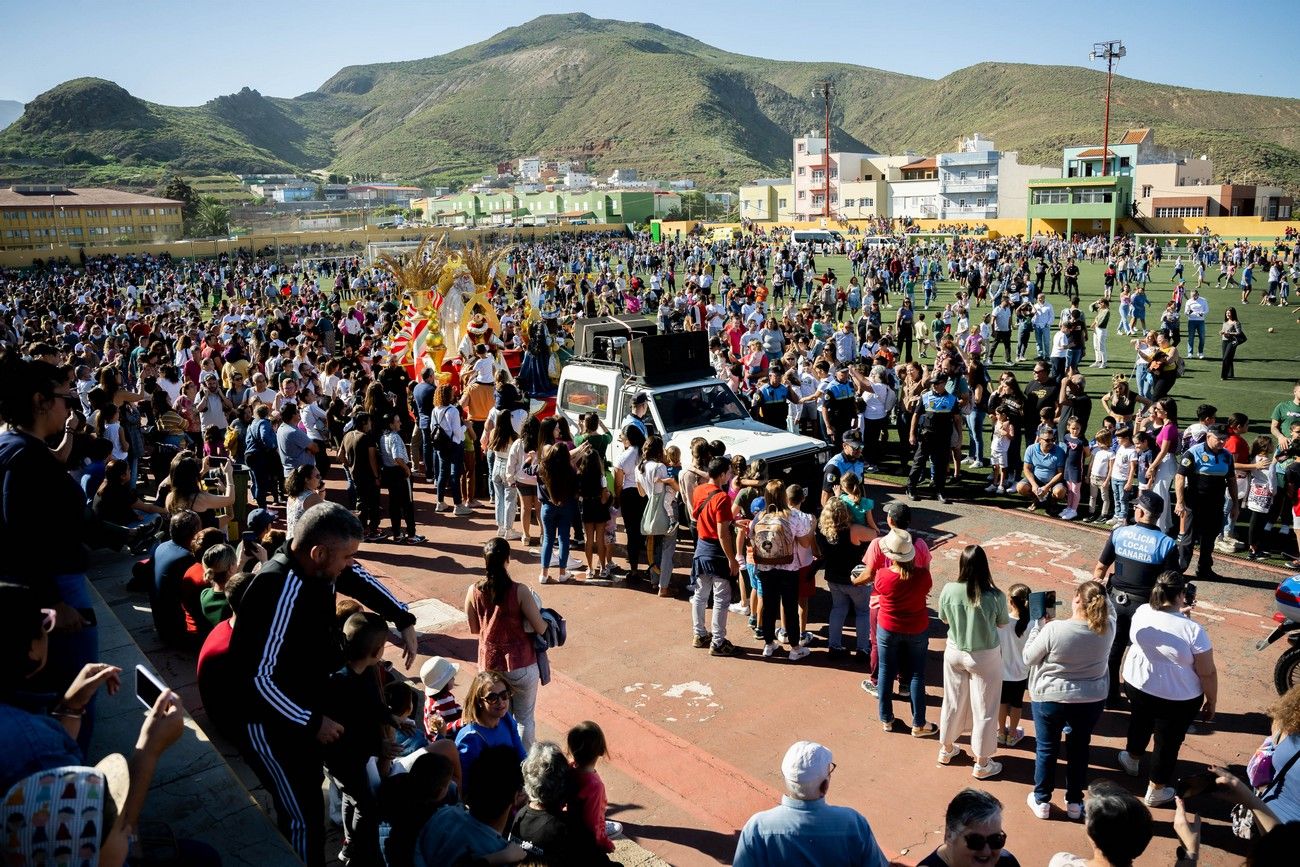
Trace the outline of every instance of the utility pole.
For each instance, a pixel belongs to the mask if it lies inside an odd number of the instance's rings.
[[[1105,59],[1107,63],[1108,74],[1106,91],[1103,136],[1102,160],[1103,166],[1102,176],[1107,177],[1110,159],[1109,148],[1109,127],[1110,107],[1114,61],[1126,55],[1126,49],[1121,40],[1111,40],[1111,41],[1095,43],[1089,56],[1090,60]]]
[[[823,217],[829,218],[831,214],[830,183],[830,119],[832,82],[828,79],[822,79],[812,92],[813,96],[821,96],[824,104],[824,149],[823,156],[824,190]]]

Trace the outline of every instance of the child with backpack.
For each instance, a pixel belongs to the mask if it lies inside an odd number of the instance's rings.
[[[795,565],[795,547],[797,543],[810,544],[811,526],[809,521],[805,538],[797,538],[786,499],[785,488],[779,480],[771,480],[765,486],[761,508],[757,500],[749,534],[751,554],[758,576],[762,601],[761,625],[764,643],[762,655],[770,659],[778,649],[776,626],[777,614],[781,612],[791,661],[802,659],[809,654],[808,648],[799,645],[790,639],[796,632],[799,622],[798,591],[798,575]]]

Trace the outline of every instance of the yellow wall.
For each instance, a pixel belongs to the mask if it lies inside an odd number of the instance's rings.
[[[47,248],[53,243],[70,244],[108,244],[120,237],[129,237],[143,241],[160,240],[179,237],[183,234],[180,206],[161,206],[127,205],[113,207],[98,206],[88,207],[0,208],[0,250],[37,246]],[[29,238],[8,237],[6,233],[12,230],[28,230]],[[58,236],[46,235],[37,236],[36,231],[57,230]],[[91,234],[91,228],[108,228],[105,234]],[[19,220],[9,219],[9,214],[22,214],[24,218]],[[70,229],[81,229],[80,234],[67,234]],[[175,214],[160,213],[163,209],[176,210]],[[119,231],[123,226],[132,228],[130,232]],[[51,216],[34,217],[38,213],[47,213]],[[147,233],[143,227],[156,227]],[[119,216],[109,216],[114,211],[119,211]],[[152,208],[153,214],[141,213]]]
[[[408,240],[426,235],[447,236],[449,244],[470,243],[488,233],[501,237],[508,235],[529,238],[566,234],[579,234],[625,230],[623,224],[591,224],[574,226],[517,227],[513,229],[482,229],[417,228],[374,230],[329,230],[248,234],[237,239],[178,241],[164,243],[108,244],[100,246],[68,247],[16,250],[0,250],[0,267],[26,267],[35,260],[65,257],[75,261],[84,249],[85,256],[169,253],[175,257],[208,257],[235,250],[258,250],[283,246],[285,256],[291,255],[288,248],[300,244],[349,244],[356,240],[362,249],[344,252],[363,256],[365,244],[372,242]]]

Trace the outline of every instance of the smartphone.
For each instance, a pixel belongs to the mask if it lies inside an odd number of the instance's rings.
[[[1195,584],[1191,582],[1186,582],[1184,592],[1185,604],[1189,606],[1194,605],[1197,597],[1197,588]]]
[[[1216,781],[1218,776],[1214,771],[1202,771],[1179,779],[1176,784],[1175,790],[1179,797],[1185,799],[1193,797],[1215,789],[1217,785]]]
[[[137,665],[135,670],[136,680],[136,696],[147,709],[152,709],[161,694],[165,691],[166,687],[158,677],[142,665]]]
[[[220,467],[227,463],[228,458],[223,456],[209,456],[208,459],[209,466],[212,468]]]
[[[257,542],[256,533],[246,530],[241,533],[241,542],[248,544],[253,544]]]
[[[1043,618],[1049,610],[1054,614],[1057,603],[1055,590],[1032,592],[1029,597],[1029,612],[1030,620],[1035,622]]]

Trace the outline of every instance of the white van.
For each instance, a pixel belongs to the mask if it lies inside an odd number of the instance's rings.
[[[791,233],[791,241],[794,243],[808,243],[816,245],[825,245],[835,243],[835,238],[830,231],[822,229],[815,230],[796,230]]]

